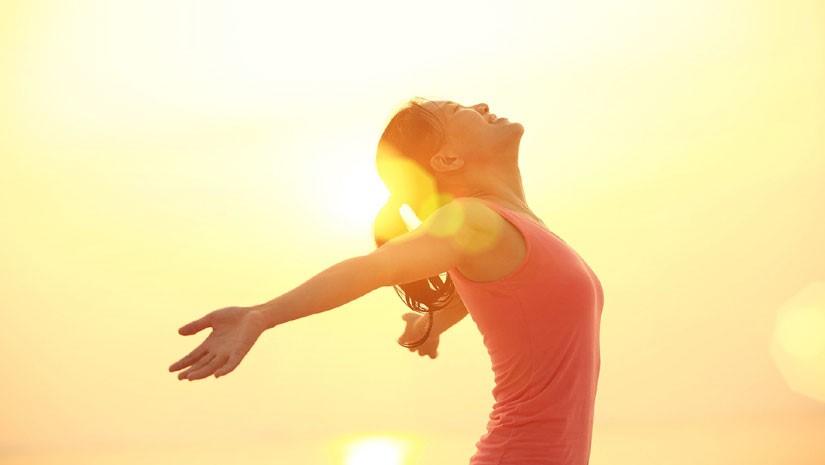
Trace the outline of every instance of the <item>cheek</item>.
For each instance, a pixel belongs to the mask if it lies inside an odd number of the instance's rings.
[[[455,116],[454,120],[457,126],[459,126],[467,130],[477,130],[488,125],[487,122],[483,116],[477,112],[468,110],[464,110]]]
[[[488,146],[495,138],[495,131],[493,127],[486,122],[480,114],[474,113],[475,114],[458,115],[447,128],[455,146],[465,152],[476,152]]]

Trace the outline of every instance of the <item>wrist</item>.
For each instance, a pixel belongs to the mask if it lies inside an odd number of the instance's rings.
[[[439,325],[437,324],[438,318],[436,314],[426,313],[421,315],[414,325],[417,340],[418,339],[423,338],[426,333],[427,335],[427,328],[431,319],[432,319],[432,326],[430,330],[429,338],[437,337],[442,333],[439,330]]]
[[[277,312],[273,300],[268,302],[250,307],[250,312],[257,314],[259,318],[264,330],[268,330],[283,323],[278,318]]]

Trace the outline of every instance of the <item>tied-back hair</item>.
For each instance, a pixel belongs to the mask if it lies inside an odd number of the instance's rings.
[[[416,97],[400,109],[389,122],[379,142],[376,158],[378,173],[391,192],[390,198],[377,215],[374,224],[375,243],[379,248],[392,239],[407,233],[409,229],[400,209],[406,204],[422,223],[436,209],[450,201],[440,194],[434,173],[430,167],[429,160],[443,145],[445,136],[441,121],[421,104],[427,100]],[[400,299],[413,311],[428,315],[426,334],[416,342],[399,342],[403,347],[413,348],[422,345],[429,337],[433,324],[433,314],[446,306],[453,298],[455,290],[451,277],[447,273],[445,279],[435,276],[393,286]]]

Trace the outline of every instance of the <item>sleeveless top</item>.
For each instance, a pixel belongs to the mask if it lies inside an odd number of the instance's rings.
[[[492,391],[494,402],[485,433],[476,444],[476,451],[470,459],[470,465],[587,465],[589,461],[595,400],[600,367],[600,324],[604,297],[601,283],[592,270],[578,254],[560,238],[522,213],[513,211],[481,198],[487,205],[516,227],[526,240],[526,256],[516,269],[504,278],[491,282],[477,282],[463,276],[456,267],[448,271],[456,289],[483,337],[483,342],[490,356],[495,385]]]

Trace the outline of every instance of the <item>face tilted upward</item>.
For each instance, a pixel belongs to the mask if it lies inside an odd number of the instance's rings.
[[[454,154],[470,161],[495,160],[507,155],[517,155],[518,144],[524,131],[523,126],[518,123],[510,122],[507,118],[499,117],[490,112],[487,104],[481,103],[471,106],[466,106],[450,101],[433,101],[425,103],[425,107],[438,117],[445,130],[445,149]]]

